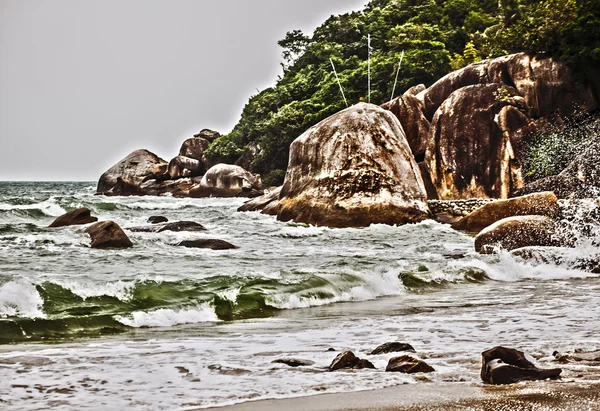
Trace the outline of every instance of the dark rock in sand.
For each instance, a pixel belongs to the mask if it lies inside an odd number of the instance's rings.
[[[389,342],[380,345],[371,352],[370,355],[374,355],[395,352],[408,351],[412,352],[416,352],[414,348],[410,344],[406,343],[396,342]]]
[[[147,221],[148,223],[155,224],[163,223],[168,222],[168,219],[166,217],[162,216],[150,216]]]
[[[492,201],[478,208],[452,225],[453,229],[471,232],[478,232],[498,221],[509,217],[523,215],[542,215],[555,218],[560,214],[560,209],[556,195],[552,192],[543,192],[504,200]]]
[[[281,358],[283,359],[278,359],[271,362],[274,363],[279,363],[287,365],[291,367],[308,366],[314,365],[314,361],[306,360],[302,359],[288,358]]]
[[[195,240],[188,240],[182,241],[176,244],[176,246],[191,248],[206,248],[214,250],[226,250],[239,248],[234,245],[230,243],[223,240],[213,239],[197,239]]]
[[[280,198],[278,219],[331,227],[359,227],[377,223],[392,224],[403,224],[421,221],[429,217],[425,190],[418,165],[414,159],[400,123],[392,113],[372,104],[360,103],[331,116],[312,127],[294,141],[290,148],[289,164]]]
[[[525,358],[524,352],[513,349],[499,346],[494,348],[487,350],[482,353],[482,359],[481,378],[485,384],[510,384],[522,381],[533,380],[558,379],[562,371],[561,369],[539,369],[535,365]]]
[[[79,208],[69,212],[55,219],[49,226],[49,227],[53,228],[65,226],[77,225],[81,225],[95,222],[98,220],[97,217],[92,217],[90,209],[84,208]]]
[[[84,231],[89,234],[92,240],[91,247],[94,248],[128,248],[133,246],[133,244],[118,224],[112,221],[104,221],[92,225]]]
[[[158,177],[154,175],[155,171],[160,170],[165,161],[147,150],[138,150],[131,153],[126,157],[108,170],[100,177],[97,188],[97,193],[108,195],[141,195],[146,194],[139,188],[144,181]]]
[[[278,207],[279,199],[282,187],[278,187],[266,193],[263,196],[254,198],[254,199],[248,201],[241,206],[237,210],[238,212],[255,211],[261,211],[266,214],[271,214],[271,209]],[[267,212],[264,210],[267,209]]]
[[[433,372],[436,370],[423,361],[407,355],[395,357],[390,359],[386,368],[386,372],[399,372],[408,374],[419,373],[428,373]]]
[[[555,236],[556,232],[557,224],[555,220],[546,216],[529,215],[527,216],[516,216],[503,219],[493,224],[482,231],[475,237],[475,251],[486,254],[493,252],[494,247],[499,247],[509,251],[523,247],[536,246],[554,246],[561,245]]]
[[[134,227],[126,228],[130,231],[135,232],[153,232],[158,233],[168,231],[177,232],[181,232],[186,231],[193,232],[206,231],[206,228],[200,224],[192,221],[178,221],[176,222],[154,223],[154,225],[148,226]]]

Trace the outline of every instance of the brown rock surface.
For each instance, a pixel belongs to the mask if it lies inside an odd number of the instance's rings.
[[[531,215],[525,216],[516,216],[502,219],[481,231],[475,239],[475,251],[482,253],[491,253],[496,245],[505,250],[512,250],[523,247],[536,246],[552,246],[559,245],[554,237],[555,236],[557,224],[555,220],[547,216]]]
[[[492,384],[510,384],[522,381],[532,380],[557,379],[561,375],[562,369],[539,369],[535,365],[525,358],[524,352],[513,349],[499,346],[482,352],[482,359],[481,378],[485,383]]]
[[[61,226],[81,225],[95,222],[99,219],[96,217],[91,217],[91,211],[87,208],[79,208],[62,215],[55,219],[49,226],[50,228],[63,227]]]
[[[350,227],[367,226],[373,223],[402,224],[421,221],[429,216],[425,190],[419,169],[412,155],[398,119],[388,111],[371,104],[359,103],[328,118],[308,130],[293,142],[290,149],[290,159],[280,200],[278,219],[284,221],[293,220],[304,223],[334,227]]]
[[[560,211],[556,195],[552,192],[543,192],[505,200],[492,201],[475,210],[452,225],[453,229],[471,232],[479,232],[485,228],[502,219],[514,216],[525,215],[543,215],[555,218],[559,215]]]
[[[159,169],[161,164],[165,164],[166,162],[154,154],[146,150],[138,150],[131,153],[126,157],[108,170],[100,177],[97,188],[98,194],[113,195],[120,195],[124,196],[131,195],[140,195],[144,193],[139,188],[144,181],[155,178],[154,174],[155,170]]]
[[[104,221],[92,225],[84,231],[89,234],[92,240],[91,247],[94,248],[128,248],[133,246],[133,244],[118,224],[112,221]]]
[[[423,361],[408,355],[404,355],[402,356],[394,357],[390,359],[386,368],[386,372],[399,372],[408,374],[419,373],[427,373],[434,372],[435,369]]]

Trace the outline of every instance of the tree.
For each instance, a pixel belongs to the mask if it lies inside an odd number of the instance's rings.
[[[286,33],[285,38],[277,42],[283,49],[282,56],[284,60],[282,64],[284,71],[294,64],[298,57],[303,54],[311,39],[300,30],[294,30]]]

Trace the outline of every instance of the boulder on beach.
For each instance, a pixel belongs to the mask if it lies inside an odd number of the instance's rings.
[[[270,214],[270,210],[272,210],[274,206],[270,203],[276,203],[275,205],[278,207],[279,200],[282,187],[278,187],[264,194],[263,196],[257,197],[246,202],[236,210],[239,212],[256,211],[261,211],[266,214]],[[267,212],[264,211],[267,209]]]
[[[525,215],[544,215],[553,218],[559,217],[560,209],[556,195],[552,192],[543,192],[514,198],[489,202],[452,224],[453,229],[471,232],[479,232],[485,228],[502,219],[514,216]]]
[[[100,177],[97,188],[97,193],[107,195],[118,195],[122,196],[135,195],[143,195],[143,191],[140,187],[144,181],[155,178],[154,172],[160,169],[162,165],[167,162],[147,150],[138,150],[131,153],[126,157],[108,170]]]
[[[238,196],[255,197],[263,194],[262,187],[262,182],[260,175],[254,174],[238,166],[225,164],[217,164],[209,169],[202,178],[200,184],[190,189],[190,196],[195,197],[234,197]]]
[[[441,105],[433,117],[431,139],[426,152],[424,161],[439,199],[500,198],[507,198],[510,192],[522,186],[523,180],[520,164],[515,153],[515,147],[521,139],[521,133],[528,129],[531,119],[528,115],[523,99],[513,87],[496,84],[479,84],[461,88],[452,93]]]
[[[557,225],[556,221],[550,217],[537,215],[529,215],[525,216],[516,216],[503,219],[486,228],[477,235],[475,239],[475,250],[480,253],[492,253],[494,248],[498,247],[509,251],[523,247],[536,246],[552,246],[561,245],[555,237],[556,233]]]
[[[394,357],[390,359],[386,368],[386,372],[399,372],[408,374],[419,373],[428,373],[433,372],[436,370],[425,362],[408,355],[404,355],[402,356]]]
[[[185,240],[178,243],[175,245],[177,246],[189,248],[204,248],[214,250],[225,250],[234,249],[238,248],[238,247],[228,242],[223,240],[213,239],[196,239],[194,240]]]
[[[426,193],[418,166],[413,157],[398,119],[388,111],[371,104],[359,103],[332,116],[312,127],[294,141],[290,148],[289,164],[280,197],[278,219],[331,227],[359,227],[377,223],[392,224],[403,224],[421,221],[429,216]]]
[[[370,361],[356,357],[352,351],[344,351],[339,354],[336,357],[332,362],[329,367],[329,371],[335,371],[341,369],[349,368],[354,369],[375,369],[374,365]]]
[[[55,219],[49,226],[51,228],[76,225],[81,225],[96,222],[99,218],[91,216],[91,211],[87,208],[79,208],[62,215]]]
[[[93,248],[128,248],[133,246],[133,244],[118,224],[112,221],[104,221],[92,225],[85,230],[86,233],[90,235],[92,241],[91,246]]]
[[[526,358],[524,353],[515,349],[499,346],[482,352],[482,359],[481,378],[484,383],[491,384],[511,384],[522,381],[534,380],[555,379],[559,378],[562,370],[558,368],[554,369],[539,369]]]
[[[390,342],[382,344],[369,353],[370,355],[374,355],[395,352],[401,352],[403,351],[416,352],[414,348],[410,344],[406,343],[396,342]]]

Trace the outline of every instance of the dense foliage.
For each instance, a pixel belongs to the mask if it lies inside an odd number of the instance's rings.
[[[395,96],[412,86],[422,83],[429,85],[452,70],[482,59],[520,51],[553,55],[576,65],[598,64],[600,60],[600,0],[577,1],[573,0],[372,0],[363,11],[329,17],[310,37],[297,30],[289,32],[279,43],[283,50],[283,74],[275,85],[250,98],[244,109],[240,120],[231,133],[222,137],[212,144],[206,154],[215,161],[234,162],[250,145],[259,146],[258,154],[252,161],[250,168],[265,175],[274,172],[268,179],[277,183],[287,166],[290,143],[310,126],[345,107],[330,61],[334,62],[349,104],[365,100],[380,104],[390,99],[401,52],[405,52]],[[367,95],[367,34],[372,37],[371,68],[372,93]]]

